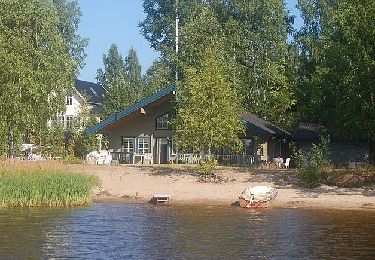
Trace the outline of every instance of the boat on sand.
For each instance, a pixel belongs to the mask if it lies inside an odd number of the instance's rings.
[[[238,195],[239,199],[239,203],[240,207],[247,208],[265,208],[269,207],[271,201],[276,197],[278,193],[277,189],[274,188],[270,186],[252,186],[254,187],[249,187],[245,189],[242,193]]]

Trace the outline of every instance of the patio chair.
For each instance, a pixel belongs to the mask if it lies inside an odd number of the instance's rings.
[[[290,160],[292,158],[286,158],[286,160],[284,164],[283,165],[284,168],[289,168]]]
[[[152,153],[145,153],[143,159],[143,164],[152,164],[153,160],[153,156]]]

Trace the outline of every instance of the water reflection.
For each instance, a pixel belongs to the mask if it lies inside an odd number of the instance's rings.
[[[339,258],[350,259],[368,259],[375,258],[375,212],[333,211],[286,209],[276,209],[256,211],[230,207],[206,206],[185,206],[155,207],[151,205],[110,203],[101,203],[92,206],[72,209],[0,209],[0,259],[68,258],[93,259],[226,259],[331,259]]]

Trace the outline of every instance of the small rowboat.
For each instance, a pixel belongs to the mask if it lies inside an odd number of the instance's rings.
[[[269,186],[253,186],[255,187],[250,187],[245,189],[238,197],[239,197],[239,203],[240,207],[247,208],[265,208],[269,207],[271,200],[273,200],[279,192],[274,188]]]

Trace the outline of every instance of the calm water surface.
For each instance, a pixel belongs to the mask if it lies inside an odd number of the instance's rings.
[[[288,209],[272,209],[255,211],[231,207],[207,206],[184,206],[156,207],[151,205],[114,203],[99,203],[92,206],[72,209],[0,209],[0,259],[171,259],[375,259],[375,212],[368,212]]]

